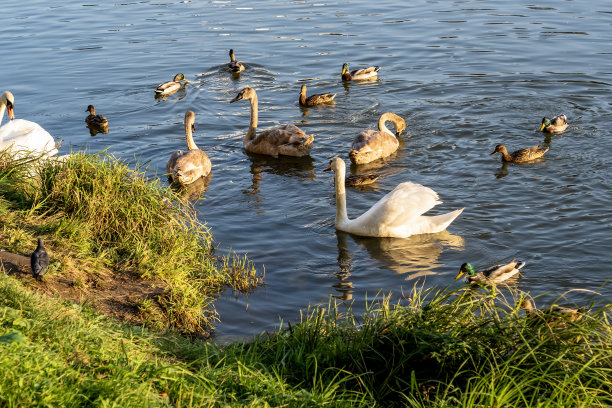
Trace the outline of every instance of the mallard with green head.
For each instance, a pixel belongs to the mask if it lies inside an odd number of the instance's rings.
[[[306,89],[307,89],[306,85],[302,85],[299,98],[299,103],[301,106],[310,107],[318,105],[333,103],[335,98],[336,94],[327,93],[317,94],[312,95],[308,97],[306,95]]]
[[[379,66],[374,66],[362,69],[355,70],[351,72],[349,69],[349,63],[343,63],[341,75],[342,79],[346,81],[357,80],[364,80],[373,79],[377,78],[378,72],[380,68]]]
[[[230,61],[228,65],[229,70],[233,73],[239,73],[245,70],[245,65],[240,62],[236,60],[235,55],[233,49],[229,50]]]
[[[156,95],[169,95],[174,93],[181,89],[184,85],[190,81],[185,79],[184,75],[181,73],[177,73],[173,79],[173,81],[169,81],[161,84],[157,87],[155,91]]]
[[[567,119],[566,115],[558,115],[549,119],[545,117],[542,120],[540,131],[551,133],[560,133],[566,130],[568,126]]]
[[[502,154],[502,162],[522,163],[531,161],[542,157],[549,149],[549,147],[533,146],[533,147],[517,150],[511,153],[508,153],[507,148],[502,144],[498,144],[495,149],[490,155],[494,155],[498,153]]]
[[[487,284],[495,284],[503,282],[518,274],[520,270],[525,264],[526,262],[513,260],[505,264],[498,264],[476,272],[470,263],[465,263],[461,265],[459,273],[456,275],[455,280],[466,274],[465,282],[472,284],[480,283]]]

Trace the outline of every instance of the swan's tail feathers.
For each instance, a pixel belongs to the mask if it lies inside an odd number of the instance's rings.
[[[432,228],[432,233],[444,231],[463,211],[465,209],[463,208],[447,213],[440,215],[428,217],[430,221]]]

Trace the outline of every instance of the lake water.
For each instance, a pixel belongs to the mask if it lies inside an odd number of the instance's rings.
[[[16,98],[15,116],[37,122],[63,143],[61,154],[72,150],[107,151],[134,164],[145,163],[151,176],[164,179],[165,164],[172,151],[184,147],[183,117],[187,109],[196,111],[196,141],[214,163],[211,184],[196,207],[213,232],[221,252],[246,253],[266,275],[266,286],[246,296],[224,293],[216,304],[221,320],[216,334],[223,340],[276,328],[281,320],[296,322],[302,308],[336,299],[352,301],[356,311],[364,310],[364,301],[391,292],[395,301],[415,285],[427,288],[449,286],[463,261],[483,265],[517,257],[528,262],[515,286],[540,297],[539,306],[569,291],[567,302],[612,301],[609,264],[612,260],[611,186],[608,156],[612,151],[612,4],[609,0],[517,2],[497,1],[383,1],[371,2],[251,1],[111,2],[62,0],[9,2],[2,7],[0,90],[11,90]],[[332,156],[346,157],[352,140],[362,130],[375,127],[380,114],[389,110],[405,118],[408,126],[398,153],[385,162],[349,169],[354,173],[374,172],[382,176],[373,188],[348,190],[349,217],[357,216],[402,181],[413,181],[434,188],[443,202],[431,214],[466,208],[445,233],[401,239],[365,239],[334,231],[335,204],[332,173],[322,173]],[[228,103],[246,85],[258,90],[261,129],[292,122],[316,138],[310,159],[275,159],[245,154],[241,143],[249,122],[248,102]],[[511,150],[548,142],[550,149],[543,160],[531,164],[502,166],[499,156],[488,156],[499,142]],[[302,111],[296,103],[300,87],[305,82],[309,93],[337,92],[335,106]],[[378,82],[342,84],[339,71],[345,61],[353,68],[381,65]],[[561,135],[546,138],[538,129],[543,116],[565,113],[573,126]],[[186,89],[163,100],[154,98],[155,86],[180,72],[192,81]],[[91,136],[84,122],[89,103],[110,120],[110,133]],[[232,77],[224,68],[231,47],[248,68],[239,78]]]

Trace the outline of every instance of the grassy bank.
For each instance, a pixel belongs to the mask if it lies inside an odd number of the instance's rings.
[[[64,161],[40,161],[33,157],[16,160],[0,152],[0,241],[4,250],[26,255],[33,251],[36,237],[43,237],[53,260],[45,281],[49,287],[65,279],[73,292],[76,288],[84,295],[120,278],[116,286],[132,285],[132,299],[141,320],[157,328],[176,328],[184,332],[202,332],[211,328],[216,317],[212,301],[215,295],[225,287],[245,292],[261,284],[263,278],[247,260],[236,256],[220,257],[215,255],[213,239],[206,226],[198,221],[192,206],[182,201],[168,188],[146,178],[140,170],[132,170],[123,162],[105,154],[91,155],[76,154]],[[61,295],[62,288],[58,286],[53,289]]]
[[[427,298],[417,294],[407,307],[394,307],[384,302],[376,304],[362,317],[320,307],[305,314],[302,322],[250,342],[220,346],[171,334],[159,335],[141,328],[120,325],[79,306],[31,293],[11,276],[1,276],[0,288],[0,405],[8,407],[44,405],[73,407],[94,406],[169,406],[184,407],[207,406],[288,406],[314,406],[509,407],[603,407],[612,405],[612,335],[608,309],[583,314],[577,321],[543,313],[527,315],[514,305],[519,299],[506,302],[490,295],[438,294]]]
[[[61,163],[33,163],[26,159],[15,161],[0,156],[0,243],[5,250],[28,255],[34,248],[36,236],[44,236],[53,261],[44,282],[38,282],[21,270],[0,271],[0,406],[122,406],[126,407],[163,406],[187,407],[210,406],[457,407],[601,407],[612,406],[612,332],[609,306],[568,315],[545,310],[526,313],[520,306],[527,295],[518,293],[507,299],[482,289],[434,293],[414,292],[402,308],[384,301],[372,304],[364,315],[357,316],[332,304],[304,312],[302,320],[249,342],[221,346],[176,333],[198,333],[210,328],[215,317],[212,299],[224,287],[246,292],[261,283],[261,277],[244,258],[215,256],[211,233],[197,220],[192,208],[178,199],[172,191],[154,183],[116,159],[103,155],[76,155]],[[127,286],[139,325],[121,323],[100,313],[96,298],[107,296],[113,305]],[[64,299],[82,299],[77,304]]]

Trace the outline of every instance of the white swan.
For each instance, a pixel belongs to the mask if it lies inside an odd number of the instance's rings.
[[[333,170],[335,174],[336,206],[337,210],[335,221],[336,229],[361,236],[405,238],[417,234],[436,233],[444,230],[462,212],[463,208],[445,214],[434,216],[422,216],[426,211],[441,203],[436,192],[429,188],[412,182],[405,182],[400,184],[392,191],[383,197],[367,211],[357,218],[352,220],[348,219],[346,207],[345,180],[345,162],[337,157],[330,160],[330,166],[325,171]]]
[[[48,156],[52,156],[57,154],[56,144],[52,136],[39,125],[37,123],[21,119],[14,119],[14,97],[11,92],[7,91],[0,95],[0,126],[6,109],[10,120],[10,122],[0,127],[0,150],[5,150],[10,149],[17,157],[22,156],[27,152]]]
[[[166,169],[169,176],[174,183],[178,183],[182,185],[188,185],[198,180],[211,174],[211,162],[205,152],[198,148],[193,139],[192,133],[195,129],[194,123],[195,121],[195,113],[190,110],[185,113],[185,134],[188,150],[178,150],[173,152],[166,165]]]

